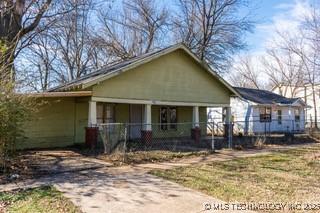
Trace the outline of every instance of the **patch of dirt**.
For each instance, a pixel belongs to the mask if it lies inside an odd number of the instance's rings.
[[[6,212],[6,208],[10,205],[10,203],[6,201],[0,201],[0,213],[5,213]]]
[[[316,161],[320,161],[320,151],[316,152],[311,152],[304,155],[303,158],[307,160]]]
[[[28,152],[24,153],[20,153],[15,154],[17,155],[9,161],[6,162],[7,166],[7,170],[5,174],[4,173],[0,174],[0,184],[5,184],[5,183],[13,181],[17,179],[25,179],[34,175],[36,171],[34,167],[32,166],[32,162],[36,162],[40,160],[37,156],[33,154]]]
[[[24,151],[18,152],[14,158],[7,162],[8,167],[7,168],[6,174],[0,173],[0,184],[5,184],[5,183],[18,181],[56,173],[77,171],[97,167],[97,164],[93,162],[83,160],[83,156],[80,154],[73,151],[63,150],[40,150],[38,151]]]
[[[124,180],[116,180],[118,181],[114,181],[113,184],[116,188],[129,188],[128,182]]]

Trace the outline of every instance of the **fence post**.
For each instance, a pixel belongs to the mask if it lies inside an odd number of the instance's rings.
[[[127,128],[127,123],[123,124],[125,125],[124,130],[124,145],[123,150],[124,148],[123,153],[123,161],[125,164],[126,160],[126,156],[127,142],[127,131],[128,133]]]
[[[215,152],[215,148],[214,133],[214,120],[212,123],[212,130],[211,135],[212,133],[211,138],[211,148],[213,152]]]
[[[229,125],[229,128],[228,132],[229,130],[228,140],[229,148],[232,149],[232,141],[233,131],[233,127],[232,129],[233,124],[231,121]]]
[[[295,123],[295,122],[292,118],[292,133],[294,133],[295,129],[294,125]]]

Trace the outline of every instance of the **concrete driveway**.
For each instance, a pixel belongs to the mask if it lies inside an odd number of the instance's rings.
[[[78,176],[68,178],[68,181],[56,182],[54,185],[85,212],[133,212],[160,212],[200,212],[204,210],[204,203],[223,203],[222,201],[192,190],[186,188],[179,185],[139,171],[133,172],[128,172],[113,174],[114,171],[108,172],[108,169],[104,169],[86,172],[82,172]]]
[[[224,202],[201,193],[184,187],[177,184],[154,176],[147,173],[145,169],[129,167],[111,168],[106,167],[97,169],[76,171],[56,174],[35,179],[31,179],[12,184],[0,185],[0,191],[7,191],[19,188],[32,188],[44,185],[54,185],[60,191],[84,212],[89,213],[117,213],[128,212],[132,213],[151,212],[159,213],[176,212],[192,213],[199,212],[214,212],[212,211],[205,211],[204,203],[215,204],[223,204]]]

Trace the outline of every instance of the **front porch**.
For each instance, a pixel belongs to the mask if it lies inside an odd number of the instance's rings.
[[[86,144],[95,144],[97,141],[87,141],[93,139],[87,135],[94,131],[99,132],[97,139],[108,147],[108,151],[112,150],[121,143],[126,141],[129,149],[166,149],[187,148],[191,143],[193,147],[211,148],[211,137],[208,136],[211,123],[208,123],[207,112],[207,107],[212,107],[212,104],[178,103],[166,102],[164,106],[154,101],[154,104],[144,103],[116,103],[97,101],[93,98],[89,103],[88,126],[86,129]],[[230,108],[225,105],[226,111],[230,113]],[[230,114],[226,118],[231,118]],[[231,119],[225,119],[230,122]]]

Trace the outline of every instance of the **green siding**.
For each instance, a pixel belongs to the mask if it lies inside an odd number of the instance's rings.
[[[174,52],[163,56],[150,62],[123,73],[110,79],[104,81],[97,85],[93,86],[93,96],[98,97],[134,99],[165,101],[190,102],[220,104],[229,104],[230,92],[221,82],[210,74],[194,61],[191,57],[181,50],[178,50]]]
[[[207,108],[205,107],[200,107],[199,110],[199,117],[200,123],[201,133],[202,135],[206,135],[207,133]]]
[[[129,104],[116,104],[115,107],[115,115],[116,123],[128,123],[129,121],[129,112],[130,114],[129,108]]]
[[[26,148],[39,148],[58,147],[62,147],[72,145],[74,142],[75,125],[74,121],[75,115],[75,105],[74,98],[65,98],[55,99],[51,98],[49,99],[44,99],[45,103],[39,110],[35,115],[33,120],[25,124],[25,129],[27,140],[17,143],[17,148],[21,149]]]
[[[88,123],[88,112],[89,108],[88,101],[90,101],[86,98],[80,98],[76,100],[76,115],[75,119],[76,124],[75,135],[75,143],[80,144],[78,143],[82,143],[82,145],[85,141],[85,127],[87,127]]]
[[[88,98],[74,99],[76,98],[70,98],[52,99],[53,98],[45,100],[47,103],[43,105],[36,115],[33,121],[26,123],[25,128],[27,140],[19,143],[17,148],[39,148],[62,147],[70,146],[78,143],[84,143],[85,139],[85,127],[87,126],[88,118]],[[153,130],[153,134],[154,138],[165,137],[190,136],[192,124],[192,107],[177,107],[177,115],[178,123],[186,123],[184,124],[179,124],[177,130],[170,130],[164,131],[160,130],[160,106],[152,106],[152,123],[154,123]],[[115,104],[115,122],[120,123],[129,123],[129,104]],[[206,122],[206,107],[200,107],[199,111],[200,115],[200,122]],[[206,130],[206,124],[201,124],[202,133],[205,134]]]

